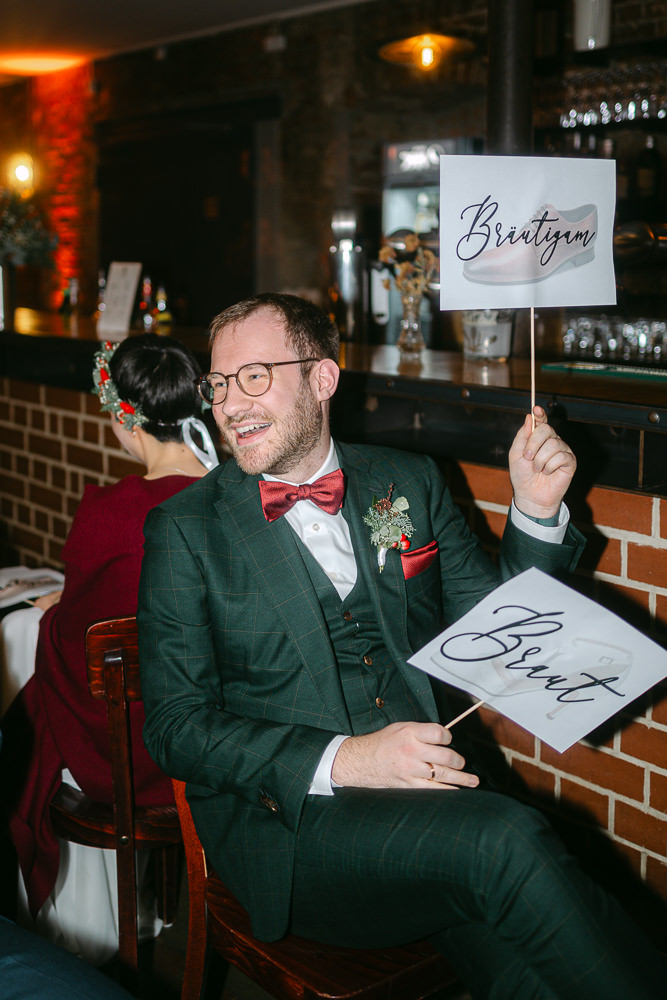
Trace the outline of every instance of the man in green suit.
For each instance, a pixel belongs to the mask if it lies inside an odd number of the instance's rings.
[[[562,503],[576,460],[539,408],[524,421],[509,454],[514,498],[497,566],[481,551],[430,459],[385,449],[338,444],[329,437],[328,412],[338,379],[338,336],[321,310],[290,295],[263,295],[231,307],[212,323],[212,372],[199,383],[234,458],[148,514],[138,614],[147,748],[166,773],[184,780],[198,832],[214,867],[249,911],[257,937],[275,940],[290,930],[320,940],[365,947],[430,937],[456,966],[476,997],[651,1000],[665,971],[659,957],[610,898],[582,874],[540,814],[495,791],[464,758],[438,716],[431,680],[406,662],[408,657],[506,578],[534,564],[557,575],[573,568],[583,544]],[[374,544],[364,518],[373,504],[383,534],[392,520],[401,526],[398,548]]]

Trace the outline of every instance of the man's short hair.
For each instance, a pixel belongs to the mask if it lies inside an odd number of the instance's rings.
[[[309,301],[294,295],[282,293],[264,293],[244,300],[228,308],[213,319],[210,328],[210,343],[211,349],[217,337],[223,331],[245,320],[259,310],[266,309],[278,315],[283,320],[286,341],[297,357],[313,356],[320,359],[329,358],[338,362],[340,342],[339,333],[335,325],[322,309]]]

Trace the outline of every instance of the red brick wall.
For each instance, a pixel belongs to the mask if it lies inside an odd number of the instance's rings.
[[[57,308],[62,300],[62,293],[70,278],[80,279],[80,302],[89,314],[95,310],[97,287],[91,276],[92,268],[84,266],[87,261],[96,259],[97,242],[96,197],[94,182],[96,155],[92,133],[93,65],[87,64],[75,68],[34,78],[32,85],[31,116],[35,151],[42,173],[42,183],[47,189],[44,203],[51,227],[59,239],[54,255],[54,271],[43,273],[50,285],[47,301],[49,308]]]
[[[31,566],[49,565],[61,568],[61,552],[72,518],[86,484],[106,485],[125,475],[143,471],[143,467],[123,455],[112,432],[108,416],[101,414],[97,397],[89,394],[3,378],[0,382],[0,523],[2,530],[0,554],[3,565],[25,564]]]
[[[514,790],[543,805],[565,824],[575,845],[589,844],[592,851],[601,849],[595,831],[603,830],[611,854],[641,876],[653,890],[667,900],[667,684],[662,684],[620,714],[590,742],[582,741],[561,755],[491,709],[481,708],[477,736],[482,743],[499,746],[512,771],[507,780]],[[576,588],[606,606],[662,644],[667,638],[667,499],[594,486],[584,500],[572,502],[572,519],[590,540],[573,583]],[[452,473],[452,488],[457,501],[469,514],[471,524],[491,549],[498,548],[511,495],[506,471],[464,463]]]

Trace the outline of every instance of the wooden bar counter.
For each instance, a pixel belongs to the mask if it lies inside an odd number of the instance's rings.
[[[521,414],[528,412],[530,401],[530,364],[525,358],[511,358],[506,362],[469,360],[459,351],[424,351],[415,362],[401,360],[396,346],[367,346],[343,342],[341,349],[341,385],[333,410],[333,428],[341,438],[364,440],[425,452],[441,458],[474,461],[498,467],[506,465],[507,451]],[[536,399],[575,450],[585,470],[588,484],[642,490],[661,497],[667,495],[667,372],[645,369],[646,376],[610,374],[584,367],[564,368],[545,367],[555,362],[538,358]],[[89,318],[36,312],[22,308],[16,312],[15,332],[0,334],[0,373],[21,380],[85,392],[89,389],[92,358],[98,340],[95,322]],[[209,363],[208,336],[206,329],[175,329],[167,333],[187,343],[207,369]]]
[[[530,361],[511,357],[507,362],[468,360],[459,352],[424,351],[416,363],[401,361],[397,347],[368,347],[344,344],[341,352],[342,392],[335,404],[334,419],[340,435],[426,452],[435,456],[475,461],[496,466],[506,466],[508,449],[521,417],[530,407]],[[667,495],[667,372],[646,370],[646,375],[605,374],[580,368],[561,369],[544,366],[560,363],[537,360],[536,399],[583,461],[589,484],[648,490],[655,495]]]

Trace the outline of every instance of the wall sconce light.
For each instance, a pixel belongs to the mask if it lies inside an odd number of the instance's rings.
[[[34,166],[32,157],[27,153],[16,153],[7,159],[7,183],[9,188],[18,194],[23,198],[30,198],[34,193]]]
[[[415,67],[423,71],[432,71],[445,59],[459,58],[472,52],[475,47],[473,42],[467,39],[433,33],[426,33],[420,35],[398,40],[387,44],[381,47],[378,54],[383,60],[402,65]]]

